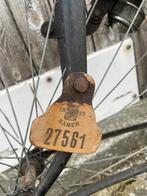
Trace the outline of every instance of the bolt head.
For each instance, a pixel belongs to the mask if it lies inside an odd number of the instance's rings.
[[[83,93],[86,91],[87,91],[88,87],[88,81],[86,79],[82,78],[77,78],[79,79],[76,79],[74,83],[74,87],[78,92]]]

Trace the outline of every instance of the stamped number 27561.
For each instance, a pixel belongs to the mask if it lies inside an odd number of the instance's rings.
[[[67,147],[67,146],[72,148],[76,148],[78,146],[82,149],[84,146],[86,135],[86,134],[80,136],[79,133],[80,132],[74,131],[72,132],[68,130],[61,131],[63,130],[59,129],[48,128],[46,132],[47,134],[47,136],[45,140],[44,139],[44,144],[49,145],[51,145],[56,146],[58,142],[58,146],[59,144],[58,140],[60,139],[60,145],[63,147]],[[53,136],[53,140],[52,138]]]

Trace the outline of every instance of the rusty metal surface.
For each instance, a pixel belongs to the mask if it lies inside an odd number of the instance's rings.
[[[33,145],[41,148],[45,148],[53,150],[68,152],[77,153],[85,153],[83,154],[95,152],[99,145],[101,140],[101,132],[99,127],[96,123],[96,119],[93,107],[92,106],[92,101],[94,90],[94,81],[88,74],[82,73],[78,73],[73,73],[69,75],[69,76],[65,81],[62,94],[59,99],[48,108],[46,113],[40,117],[35,120],[32,125],[30,136],[30,140]],[[84,92],[80,92],[76,90],[74,85],[76,80],[82,80],[82,87],[83,85],[83,80],[87,82],[87,88]],[[77,85],[81,85],[80,81]]]
[[[55,102],[64,102],[62,101],[74,102],[74,101],[81,104],[87,104],[92,105],[92,99],[94,92],[95,87],[95,83],[93,79],[87,74],[82,73],[78,72],[80,73],[76,73],[70,74],[70,75],[66,80],[64,84],[63,91],[61,97]],[[73,88],[77,79],[83,79],[87,81],[88,82],[88,86],[87,90],[81,93],[77,92],[78,91],[74,88]]]

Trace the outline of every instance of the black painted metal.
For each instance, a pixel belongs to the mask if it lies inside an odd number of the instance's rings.
[[[89,11],[87,15],[92,12],[91,16],[88,21],[86,28],[87,35],[89,35],[93,33],[97,30],[101,23],[103,19],[106,14],[107,13],[109,12],[118,0],[98,0],[98,1],[94,9],[93,8],[93,5],[95,4],[95,0],[93,0],[92,3],[91,9]],[[93,9],[93,11],[91,10]]]
[[[57,152],[51,165],[46,173],[46,174],[41,181],[39,185],[35,191],[32,195],[33,196],[44,196],[49,189],[52,185],[54,182],[58,177],[64,168],[69,159],[71,155],[71,153],[59,152]]]
[[[58,39],[63,37],[63,32],[61,28],[59,29],[57,24],[55,20],[53,21],[52,22],[50,30],[48,39]],[[49,24],[49,21],[44,22],[41,26],[41,31],[40,29],[42,36],[46,38]]]
[[[129,2],[136,5],[137,6],[139,6],[141,4],[142,0],[126,0],[124,1]]]
[[[83,0],[59,0],[61,1],[57,1],[55,9],[55,19],[54,26],[56,30],[60,32],[62,36],[61,35],[58,39],[61,64],[62,72],[66,67],[66,71],[63,77],[63,82],[71,72],[87,72],[87,66],[86,43],[86,37],[85,14],[85,1]],[[36,189],[33,195],[36,196],[44,196],[45,194],[63,170],[71,155],[71,153],[59,152],[57,152],[51,165],[46,173],[46,174]]]
[[[56,30],[60,29],[60,32],[62,28],[62,33],[63,37],[58,39],[59,47],[60,58],[62,71],[66,68],[66,72],[63,78],[65,80],[68,75],[73,72],[87,72],[87,67],[86,46],[86,38],[85,17],[85,1],[83,0],[60,0],[56,5],[55,12]]]
[[[92,194],[109,187],[120,182],[127,180],[142,173],[147,172],[147,162],[146,162],[139,165],[118,173],[111,176],[107,177],[103,180],[93,183],[84,187],[80,190],[75,192],[76,193],[70,194],[68,195],[73,196],[87,196],[92,195]]]

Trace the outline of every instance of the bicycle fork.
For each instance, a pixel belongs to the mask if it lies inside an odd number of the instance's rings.
[[[30,139],[33,145],[43,148],[46,148],[54,150],[58,150],[53,161],[45,176],[41,181],[35,191],[34,196],[44,195],[58,177],[68,161],[72,152],[81,153],[90,153],[95,151],[99,145],[101,138],[100,130],[97,126],[94,112],[92,106],[92,99],[95,85],[93,80],[90,76],[86,74],[87,70],[86,40],[85,10],[85,0],[61,0],[56,2],[54,20],[53,20],[50,34],[50,38],[57,38],[58,40],[62,73],[66,72],[63,76],[63,82],[64,82],[62,95],[52,106],[47,109],[47,113],[34,121],[31,130]]]

